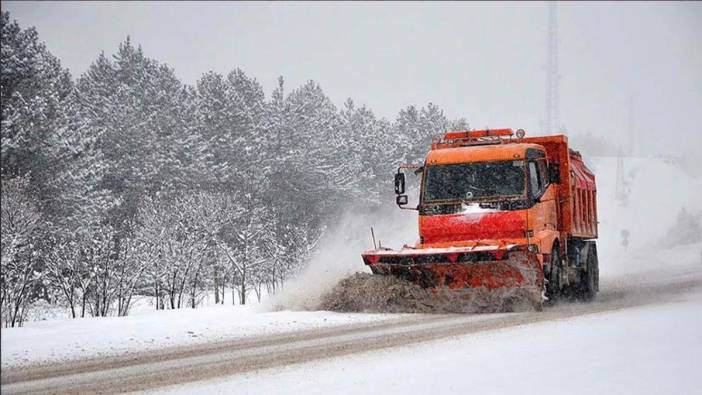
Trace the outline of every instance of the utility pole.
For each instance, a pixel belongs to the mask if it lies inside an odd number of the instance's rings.
[[[628,206],[629,185],[625,176],[624,152],[623,151],[621,145],[619,145],[617,154],[616,169],[615,197],[621,207]]]
[[[634,121],[634,103],[633,94],[630,90],[629,94],[627,106],[626,132],[627,142],[627,154],[630,156],[634,156],[636,140],[636,135]]]
[[[545,132],[548,134],[557,134],[565,131],[561,130],[559,104],[559,78],[560,80],[558,61],[558,39],[557,10],[555,1],[550,1],[548,7],[547,59],[546,60],[546,89],[545,101],[546,119]]]

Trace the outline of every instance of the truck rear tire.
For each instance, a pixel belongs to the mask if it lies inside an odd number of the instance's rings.
[[[595,243],[592,241],[588,249],[586,260],[586,269],[581,278],[578,295],[581,300],[588,302],[594,300],[596,294],[599,289],[599,272],[597,252]]]

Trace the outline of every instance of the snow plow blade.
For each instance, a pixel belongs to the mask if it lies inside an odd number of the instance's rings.
[[[438,297],[446,297],[458,301],[462,300],[485,305],[502,306],[503,302],[508,299],[513,303],[515,297],[540,310],[543,299],[543,289],[544,279],[541,261],[536,253],[513,247],[507,250],[487,247],[478,248],[416,249],[406,248],[400,251],[384,250],[368,251],[362,254],[363,259],[375,275],[391,275],[411,282],[431,291]]]

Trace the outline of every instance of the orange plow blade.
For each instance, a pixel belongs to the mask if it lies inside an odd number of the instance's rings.
[[[469,300],[475,303],[479,298],[490,304],[500,304],[501,299],[509,299],[518,294],[520,299],[525,299],[533,306],[540,308],[543,300],[544,277],[541,262],[537,254],[524,250],[502,250],[486,248],[480,249],[404,249],[400,251],[381,250],[369,251],[362,255],[365,263],[369,266],[374,274],[389,275],[411,282],[433,292],[438,298],[445,294],[453,300]]]

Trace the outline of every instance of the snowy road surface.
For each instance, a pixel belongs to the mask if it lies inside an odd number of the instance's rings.
[[[142,353],[30,367],[2,368],[2,393],[86,393],[126,391],[159,391],[181,393],[328,393],[332,392],[387,393],[465,392],[471,390],[481,392],[543,392],[694,393],[702,384],[702,379],[696,373],[702,348],[702,270],[697,266],[648,284],[634,280],[602,284],[603,291],[595,303],[561,305],[536,313],[467,316],[455,315],[411,315],[385,320],[269,335],[241,340],[198,344]]]
[[[429,342],[373,351],[207,381],[166,388],[155,392],[159,394],[417,394],[635,394],[701,394],[702,378],[699,373],[702,348],[702,293],[667,298],[660,304],[644,304],[566,318],[556,313],[554,319],[517,327],[509,326],[499,330],[479,332]]]

